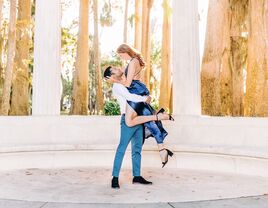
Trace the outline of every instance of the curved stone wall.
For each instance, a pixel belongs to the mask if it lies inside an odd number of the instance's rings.
[[[120,118],[117,116],[110,117],[100,116],[32,116],[28,117],[0,117],[0,130],[1,134],[0,143],[0,170],[31,168],[44,168],[102,166],[111,167],[113,162],[114,152],[119,139],[119,126]],[[194,116],[175,116],[175,122],[165,121],[164,124],[169,133],[166,142],[167,147],[174,151],[175,157],[171,158],[166,168],[199,169],[251,175],[258,175],[268,177],[268,118],[233,118]],[[156,143],[153,138],[149,138],[145,143],[143,151],[143,158],[142,163],[144,167],[161,167],[160,160],[157,149]],[[124,165],[131,166],[130,154],[127,153]]]

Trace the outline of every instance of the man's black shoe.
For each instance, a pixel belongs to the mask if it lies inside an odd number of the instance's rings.
[[[120,188],[118,180],[118,177],[113,177],[111,183],[111,188],[118,189]]]
[[[146,180],[141,176],[134,176],[133,181],[132,180],[133,184],[138,183],[147,185],[151,185],[153,183],[151,182]]]

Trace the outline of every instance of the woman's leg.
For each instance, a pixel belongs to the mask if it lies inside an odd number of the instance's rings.
[[[144,116],[138,116],[136,112],[131,106],[127,104],[126,109],[126,115],[125,117],[126,121],[126,125],[130,127],[136,125],[145,123],[145,126],[149,127],[151,130],[157,142],[159,152],[162,163],[166,163],[168,155],[168,151],[166,150],[164,145],[162,136],[160,131],[152,131],[157,129],[159,129],[158,128],[155,122],[151,122],[149,121],[163,120],[167,120],[169,119],[169,115],[167,114],[161,113],[156,116],[157,115],[149,115],[148,116],[149,112],[147,112],[148,114]],[[158,115],[158,120],[157,118]]]
[[[161,161],[163,162],[167,161],[168,154],[166,149],[165,148],[164,143],[158,143],[157,146],[158,144],[158,148],[160,155]]]
[[[127,104],[126,109],[126,114],[125,119],[126,117],[126,122],[127,126],[132,127],[132,126],[136,126],[136,125],[145,123],[149,121],[153,121],[157,120],[157,117],[155,115],[145,116],[138,116],[136,112]]]
[[[167,120],[169,119],[169,115],[163,113],[157,114],[159,115],[154,115],[138,116],[134,109],[130,106],[127,103],[126,110],[126,114],[125,119],[126,117],[126,122],[127,126],[131,127],[151,121],[163,120]]]

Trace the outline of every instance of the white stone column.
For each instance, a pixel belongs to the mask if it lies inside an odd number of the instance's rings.
[[[200,115],[201,113],[200,83],[200,75],[199,52],[199,39],[198,16],[198,0],[173,0],[173,5],[172,32],[172,52],[173,74],[173,108],[174,114],[179,115]]]
[[[60,78],[61,62],[60,58],[61,42],[61,9],[60,0],[36,0],[35,21],[34,55],[33,85],[32,115],[60,115],[60,87],[61,83]]]

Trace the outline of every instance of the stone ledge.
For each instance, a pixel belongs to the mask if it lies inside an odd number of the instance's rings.
[[[174,152],[179,153],[189,153],[210,154],[231,156],[257,158],[264,159],[268,159],[268,153],[266,148],[252,148],[240,146],[241,147],[233,146],[223,146],[189,145],[176,145],[168,144],[167,147]],[[65,145],[59,144],[55,145],[47,144],[45,145],[35,145],[13,146],[4,146],[0,147],[0,154],[9,153],[45,152],[54,151],[93,151],[97,152],[108,151],[115,151],[118,144],[112,145],[97,145],[83,144]],[[143,147],[143,152],[148,151],[154,152],[158,152],[157,145],[146,145],[146,143]],[[130,150],[130,144],[129,146],[127,150]]]
[[[3,153],[0,154],[0,170],[11,170],[31,168],[68,168],[91,167],[107,167],[112,168],[115,150],[62,150],[56,151],[50,150],[52,151],[42,151]],[[242,156],[199,152],[190,152],[174,151],[174,155],[169,161],[165,168],[188,169],[195,171],[202,170],[245,175],[250,175],[268,177],[268,158],[259,158],[246,156]],[[161,167],[161,160],[157,151],[144,150],[142,153],[142,167]],[[127,151],[124,160],[124,167],[131,167],[131,155],[130,151]]]

